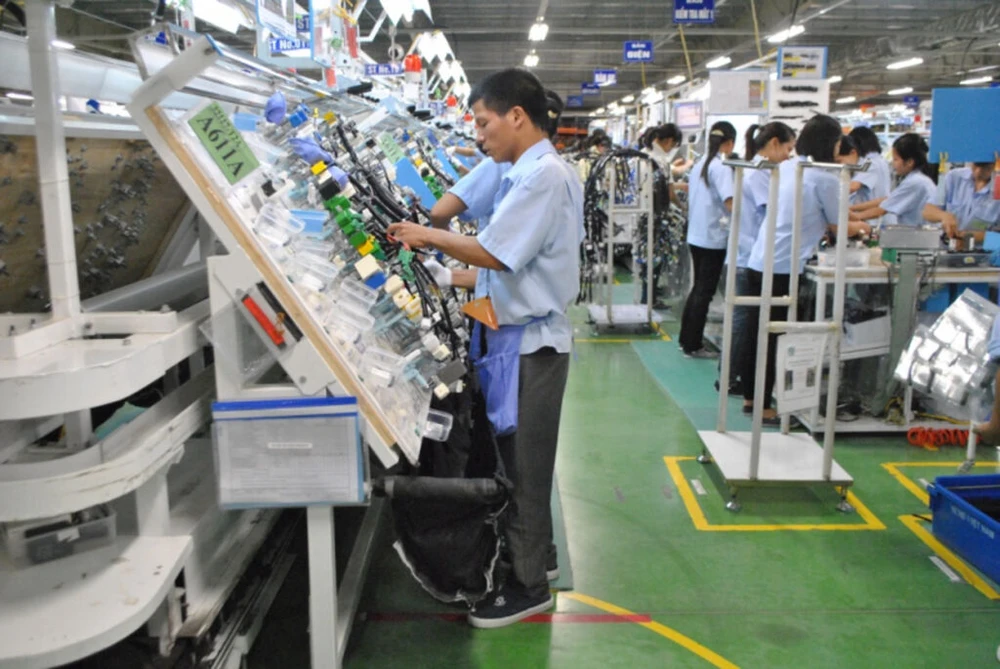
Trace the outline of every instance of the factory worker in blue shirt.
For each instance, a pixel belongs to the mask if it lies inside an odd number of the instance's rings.
[[[871,165],[867,171],[855,173],[852,177],[851,192],[854,193],[862,187],[867,187],[870,191],[870,200],[886,197],[890,194],[892,186],[892,168],[882,155],[882,148],[877,136],[869,127],[856,127],[848,134],[857,149],[858,163],[869,161]]]
[[[944,193],[936,195],[933,201],[925,206],[923,214],[925,219],[934,222],[940,222],[949,236],[954,237],[962,233],[970,233],[981,245],[987,232],[1000,227],[1000,200],[994,200],[991,187],[994,167],[992,161],[982,163],[970,163],[968,167],[952,170],[944,176]]]
[[[880,178],[875,171],[873,163],[866,172],[855,172],[850,183],[850,194],[849,201],[850,205],[862,204],[875,199],[873,192]],[[837,162],[842,164],[857,165],[862,162],[855,142],[850,135],[842,136]]]
[[[893,166],[896,172],[902,179],[888,197],[877,199],[851,208],[859,219],[868,220],[891,214],[899,225],[919,226],[925,222],[923,214],[925,206],[936,198],[936,184],[924,171],[928,169],[927,154],[928,149],[926,141],[916,133],[907,133],[898,138],[893,145]]]
[[[793,212],[797,196],[795,178],[797,160],[784,161],[779,169],[780,180],[774,245],[773,296],[787,296],[790,288],[792,254],[799,254],[798,270],[802,272],[806,262],[813,256],[820,241],[829,229],[837,227],[840,207],[839,180],[835,174],[818,169],[805,169],[803,175],[801,201],[801,219],[800,248],[792,249]],[[842,132],[838,121],[828,116],[817,114],[806,123],[796,142],[796,151],[800,161],[810,158],[815,162],[833,163],[838,153]],[[751,412],[754,404],[757,367],[758,328],[753,326],[759,316],[759,308],[750,307],[740,375],[744,398],[744,412]],[[762,295],[765,248],[767,241],[766,229],[762,226],[751,251],[747,273],[749,296]],[[778,423],[777,413],[771,407],[771,396],[774,390],[777,349],[777,336],[772,334],[769,341],[763,398],[763,417],[766,424]],[[858,221],[850,221],[848,233],[852,236],[871,232],[868,224]],[[787,317],[787,307],[772,307],[770,321],[784,321]]]
[[[489,299],[481,309],[494,312],[500,329],[491,330],[478,323],[472,337],[474,348],[485,338],[487,350],[471,352],[485,390],[487,411],[502,440],[501,453],[514,486],[505,532],[512,563],[512,574],[498,592],[468,615],[470,624],[482,628],[503,627],[550,608],[553,602],[546,579],[551,527],[551,493],[561,407],[568,371],[573,332],[566,311],[579,292],[579,246],[583,237],[583,188],[573,169],[561,159],[546,135],[547,116],[545,92],[537,78],[526,70],[510,69],[492,74],[477,85],[470,97],[479,139],[494,161],[513,163],[501,180],[488,225],[474,237],[408,223],[391,224],[389,234],[415,248],[431,247],[480,270],[454,270],[453,285],[476,289],[478,296]]]
[[[722,161],[734,148],[737,130],[729,123],[721,120],[711,127],[708,138],[708,152],[693,167],[689,184],[687,241],[692,259],[694,282],[686,302],[682,316],[679,344],[685,356],[695,358],[718,358],[717,354],[703,347],[703,339],[708,310],[720,278],[725,259],[728,235],[728,216],[732,210],[733,188],[733,172]]]
[[[736,295],[749,295],[747,272],[750,256],[766,214],[769,197],[770,171],[765,169],[751,170],[744,170],[738,249],[736,263]],[[782,122],[772,122],[762,126],[751,125],[745,136],[746,158],[758,163],[764,161],[779,164],[789,159],[795,147],[795,131]],[[729,394],[737,394],[741,392],[737,383],[743,358],[742,347],[746,342],[746,328],[754,325],[747,320],[748,308],[743,306],[735,306],[733,313],[733,323],[730,358]],[[727,264],[732,268],[733,262],[727,258]]]

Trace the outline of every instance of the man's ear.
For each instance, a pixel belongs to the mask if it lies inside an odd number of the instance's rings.
[[[510,121],[516,130],[520,130],[524,124],[528,119],[527,115],[523,107],[515,105],[508,111],[509,115]]]

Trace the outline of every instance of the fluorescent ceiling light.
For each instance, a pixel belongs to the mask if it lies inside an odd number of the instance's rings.
[[[628,104],[634,102],[635,98],[635,96],[633,95],[629,95],[622,98],[621,102],[624,104]]]
[[[533,52],[525,56],[524,62],[524,66],[531,68],[532,67],[536,67],[539,63],[539,56]]]
[[[664,94],[661,92],[655,92],[651,94],[643,97],[641,101],[646,105],[650,105],[655,104],[661,102],[664,98]]]
[[[803,25],[794,25],[786,29],[772,35],[767,38],[768,42],[773,44],[782,43],[793,37],[800,35],[806,31]]]
[[[595,114],[604,114],[606,110],[605,109],[604,107],[600,107],[602,108],[598,108],[595,112]]]
[[[648,96],[652,95],[656,93],[656,91],[655,87],[648,87],[644,89],[643,88],[642,95],[647,96]]]
[[[981,77],[973,78],[960,81],[960,84],[969,86],[974,85],[982,84],[991,82],[993,78],[990,76],[985,76]]]
[[[687,78],[683,75],[677,75],[672,77],[667,80],[667,84],[672,85],[678,85],[684,82]]]
[[[834,75],[836,76],[830,77],[828,79],[828,83],[831,84],[842,82],[843,80],[842,76],[838,75]]]
[[[905,87],[887,91],[889,95],[901,95],[911,93],[914,89],[911,87]]]
[[[732,62],[732,59],[728,56],[721,56],[706,63],[705,67],[709,69],[717,68],[722,67]]]
[[[74,44],[66,41],[56,39],[51,42],[51,45],[56,48],[66,50],[72,50],[76,48]]]
[[[925,61],[919,57],[912,58],[892,63],[886,66],[886,69],[891,70],[896,70],[903,69],[922,64]]]
[[[537,42],[544,41],[547,36],[549,28],[546,23],[539,21],[531,26],[528,37],[529,41]]]
[[[856,96],[848,96],[836,100],[836,104],[848,104],[856,101]]]
[[[1000,65],[989,65],[968,70],[967,73],[976,73],[1000,68]]]
[[[612,101],[608,106],[608,110],[613,110],[618,108],[619,104],[617,101]]]
[[[11,99],[16,100],[29,101],[33,100],[33,96],[27,94],[15,92],[8,92],[5,96]]]

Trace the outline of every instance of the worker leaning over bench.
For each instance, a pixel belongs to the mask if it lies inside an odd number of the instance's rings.
[[[521,69],[507,69],[483,79],[470,96],[479,141],[493,160],[513,164],[503,176],[488,224],[475,238],[404,222],[390,226],[389,234],[413,247],[431,247],[480,270],[454,271],[453,285],[476,289],[476,297],[485,301],[484,310],[494,312],[500,328],[494,331],[477,322],[473,335],[473,356],[483,382],[489,416],[499,434],[508,436],[502,457],[515,488],[505,530],[513,569],[508,581],[493,597],[470,614],[469,621],[475,627],[492,628],[509,625],[553,606],[546,575],[551,529],[551,492],[561,407],[568,371],[573,329],[565,312],[579,291],[579,246],[583,237],[583,191],[576,174],[558,155],[546,134],[546,91],[535,76]]]

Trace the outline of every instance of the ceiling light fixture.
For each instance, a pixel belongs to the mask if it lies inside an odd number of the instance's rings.
[[[843,77],[839,75],[838,75],[833,76],[828,78],[828,82],[829,84],[833,84],[838,83],[843,81]]]
[[[536,42],[544,41],[547,36],[549,28],[547,24],[540,20],[531,26],[528,37],[529,41]]]
[[[652,95],[656,93],[656,91],[655,87],[648,87],[644,89],[643,90],[641,94],[644,96],[647,96]]]
[[[51,42],[51,45],[55,48],[65,50],[73,50],[76,48],[74,44],[63,40],[56,39]]]
[[[898,70],[907,68],[922,64],[925,61],[919,57],[915,57],[893,63],[886,66],[886,69],[891,70]]]
[[[893,89],[886,92],[890,95],[902,95],[910,93],[914,90],[912,87],[902,87],[904,88]]]
[[[708,69],[712,69],[722,67],[732,62],[732,59],[728,56],[721,56],[708,62],[704,65]]]
[[[686,81],[686,77],[683,75],[677,75],[672,77],[667,80],[667,84],[672,85],[678,85]]]
[[[800,35],[806,31],[803,25],[793,25],[786,29],[778,32],[768,37],[766,42],[773,44],[782,43],[793,37]]]
[[[967,73],[975,73],[992,70],[1000,68],[1000,65],[987,65],[989,66],[984,66],[968,70]]]
[[[835,100],[837,104],[848,104],[856,101],[856,96],[849,96]]]
[[[960,85],[970,86],[975,85],[983,84],[992,82],[993,79],[992,76],[984,76],[982,77],[972,78],[960,81]]]
[[[605,108],[603,107],[599,108],[595,111],[595,114],[604,114],[605,112]]]
[[[539,63],[539,56],[533,51],[525,56],[524,62],[524,66],[531,68],[536,67]]]
[[[635,96],[633,95],[629,95],[622,98],[621,102],[624,104],[629,104],[634,102],[635,100]]]
[[[6,97],[13,100],[32,101],[34,96],[27,94],[15,92],[7,92]]]

